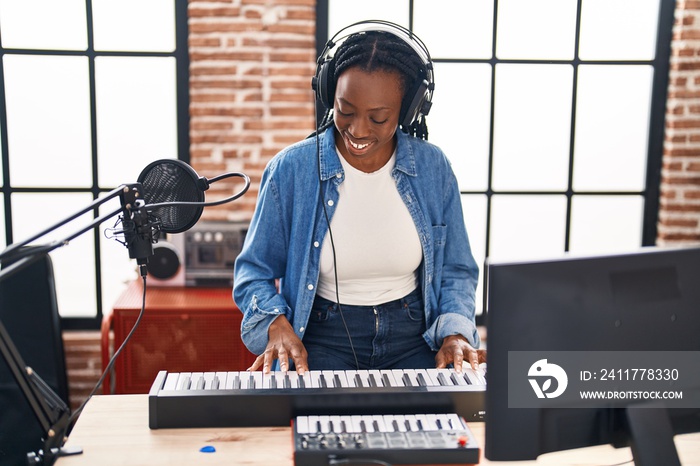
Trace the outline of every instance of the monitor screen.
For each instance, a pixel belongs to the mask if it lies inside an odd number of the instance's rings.
[[[557,258],[533,261],[509,262],[486,261],[488,364],[488,388],[486,394],[486,427],[485,456],[492,460],[510,461],[534,459],[542,453],[609,443],[619,447],[631,443],[625,408],[635,400],[573,404],[536,399],[545,397],[528,378],[528,369],[514,374],[520,355],[556,352],[563,356],[595,354],[635,356],[641,352],[663,355],[671,351],[682,356],[700,350],[700,248],[667,248],[649,247],[633,252],[610,255],[588,256],[563,255]],[[665,410],[669,415],[673,433],[700,431],[700,404],[695,409],[687,407]],[[600,380],[605,374],[580,371],[567,377],[570,386],[586,378]],[[549,380],[546,387],[552,395],[562,383]],[[519,398],[521,392],[536,401],[531,408]],[[631,368],[609,366],[609,370],[622,370]],[[542,365],[533,364],[529,370],[540,370]]]
[[[64,352],[57,303],[52,263],[49,256],[44,257],[0,281],[0,320],[25,365],[32,368],[64,402],[68,405],[68,386]],[[0,466],[27,464],[26,454],[42,447],[43,432],[41,426],[13,375],[7,362],[0,354]]]

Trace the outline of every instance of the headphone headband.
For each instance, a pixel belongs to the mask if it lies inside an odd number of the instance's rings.
[[[350,36],[357,33],[377,31],[389,33],[403,41],[412,48],[423,64],[426,76],[424,80],[407,89],[402,106],[402,113],[399,120],[401,125],[407,128],[421,116],[427,115],[430,109],[434,85],[434,72],[432,60],[428,50],[422,40],[407,28],[392,22],[380,20],[366,20],[351,24],[341,29],[327,41],[322,52],[317,61],[316,74],[312,80],[312,87],[316,92],[317,99],[328,109],[333,107],[335,88],[335,82],[333,77],[334,57],[331,52]]]

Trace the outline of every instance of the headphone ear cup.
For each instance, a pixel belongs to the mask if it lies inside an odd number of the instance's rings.
[[[325,59],[319,66],[318,72],[315,79],[316,98],[321,101],[325,108],[329,109],[333,107],[334,85],[332,81],[332,70],[331,72],[332,64],[330,59]]]
[[[402,126],[407,128],[418,119],[419,115],[427,115],[431,105],[430,100],[429,84],[426,80],[422,80],[405,96],[400,115],[400,121]]]

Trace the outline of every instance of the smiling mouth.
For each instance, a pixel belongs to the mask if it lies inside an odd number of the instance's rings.
[[[361,150],[369,146],[369,143],[363,144],[357,144],[348,139],[348,140],[352,147],[358,150]]]

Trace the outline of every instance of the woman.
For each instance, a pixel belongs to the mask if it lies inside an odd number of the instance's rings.
[[[471,254],[456,179],[444,154],[427,140],[425,118],[432,95],[432,63],[419,53],[423,44],[396,24],[367,22],[371,29],[348,35],[332,58],[323,57],[315,81],[319,99],[329,108],[315,136],[288,147],[271,160],[263,175],[256,210],[234,273],[234,299],[243,313],[242,338],[248,349],[259,356],[249,370],[271,371],[276,360],[281,370],[370,369],[445,367],[450,364],[461,371],[463,360],[474,367],[485,360],[474,321],[474,297],[479,270]]]

